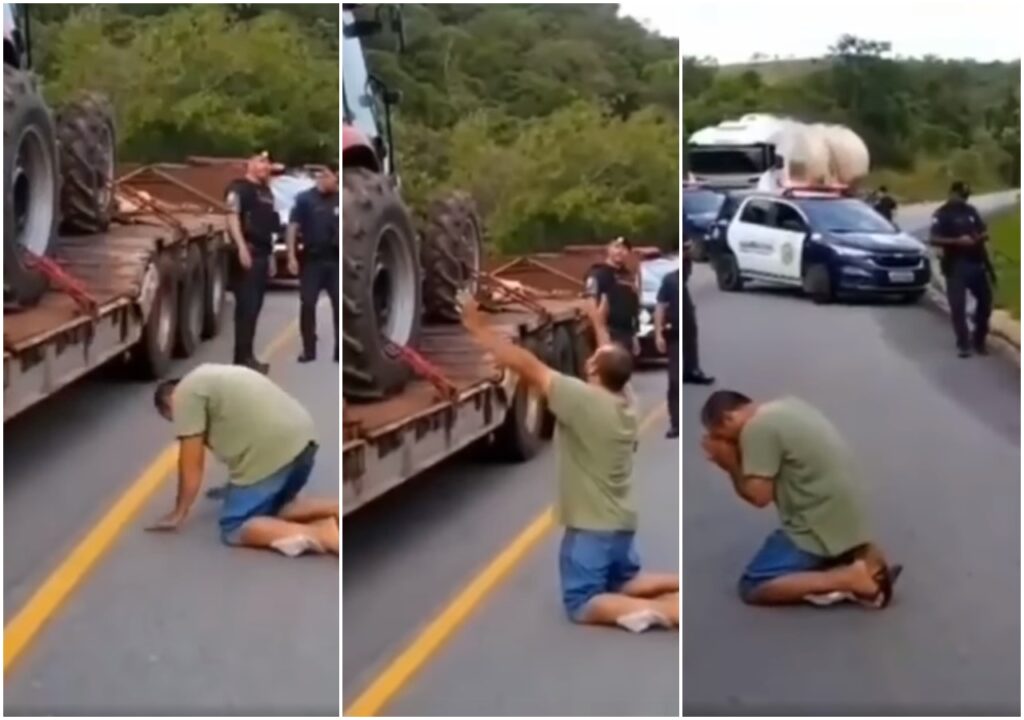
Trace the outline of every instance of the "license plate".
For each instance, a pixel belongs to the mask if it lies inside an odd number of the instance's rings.
[[[911,271],[890,271],[888,275],[890,282],[897,283],[912,283],[915,279],[915,273]]]

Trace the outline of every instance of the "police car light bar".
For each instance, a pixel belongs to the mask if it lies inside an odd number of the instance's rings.
[[[792,197],[799,193],[804,193],[842,197],[847,197],[852,195],[852,190],[848,185],[840,184],[823,184],[819,185],[811,184],[803,184],[801,185],[788,185],[783,188],[782,192],[783,196]]]

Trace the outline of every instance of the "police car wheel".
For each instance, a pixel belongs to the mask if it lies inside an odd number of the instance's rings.
[[[805,268],[802,282],[804,291],[816,304],[826,304],[832,302],[835,298],[834,288],[828,267],[821,264],[812,264]]]
[[[737,292],[743,290],[744,282],[736,258],[731,252],[719,254],[715,259],[714,265],[717,283],[719,288],[724,291],[731,292]]]

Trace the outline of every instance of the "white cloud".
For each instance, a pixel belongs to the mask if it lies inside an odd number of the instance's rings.
[[[846,33],[869,39],[889,41],[897,55],[918,56],[929,54],[951,58],[972,58],[982,61],[1018,59],[1021,54],[1021,3],[1017,0],[860,0],[850,3],[827,0],[682,0],[678,5],[681,18],[681,47],[684,55],[713,57],[724,63],[748,61],[754,53],[784,57],[810,57],[823,55],[839,36]]]

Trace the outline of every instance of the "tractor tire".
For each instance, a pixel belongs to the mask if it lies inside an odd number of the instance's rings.
[[[200,344],[205,310],[205,280],[202,254],[195,243],[190,243],[186,251],[179,281],[177,309],[176,353],[178,357],[187,358],[194,353]]]
[[[114,193],[116,138],[113,109],[105,96],[88,92],[61,108],[57,115],[57,132],[60,155],[61,181],[61,227],[66,233],[81,234],[103,233],[109,225],[114,207]]]
[[[177,335],[179,283],[177,263],[169,253],[161,252],[147,270],[141,295],[143,308],[149,305],[141,337],[130,353],[130,363],[135,375],[144,380],[155,380],[164,376],[170,368]],[[148,295],[152,296],[150,300],[145,299]]]
[[[428,320],[444,323],[459,323],[461,318],[456,294],[462,289],[475,294],[477,289],[477,275],[481,268],[483,245],[480,220],[473,202],[468,194],[456,192],[449,197],[432,203],[423,226],[422,237],[423,298],[424,314]]]
[[[346,399],[355,402],[378,400],[400,391],[409,379],[410,370],[404,362],[387,351],[390,345],[415,346],[419,334],[421,319],[421,288],[418,243],[409,212],[387,177],[363,168],[345,168],[343,172],[343,228],[342,331],[343,391]]]
[[[204,274],[204,296],[202,331],[201,336],[204,340],[216,337],[220,333],[226,313],[226,298],[229,279],[229,269],[227,252],[218,244],[208,241],[206,249],[203,254]]]
[[[57,236],[59,189],[58,159],[53,120],[39,92],[35,78],[29,73],[4,65],[4,253],[4,305],[27,307],[36,304],[49,285],[44,276],[30,266],[30,256],[47,256],[53,252]]]

